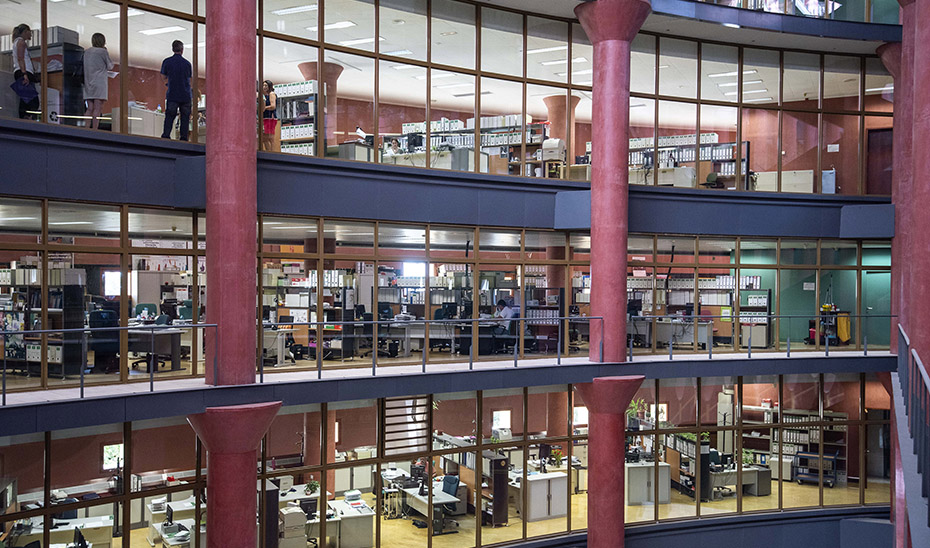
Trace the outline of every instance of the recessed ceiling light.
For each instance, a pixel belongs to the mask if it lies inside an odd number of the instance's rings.
[[[665,69],[670,68],[670,65],[659,65],[658,68],[661,69]]]
[[[717,84],[718,87],[734,87],[738,86],[738,82],[726,82]],[[745,85],[749,85],[758,84],[764,82],[761,80],[750,80],[742,82]]]
[[[633,108],[644,107],[647,105],[644,103],[637,103],[635,104],[630,104],[630,108]]]
[[[593,74],[593,69],[582,69],[584,70],[574,71],[573,70],[572,75],[582,75]],[[567,72],[563,72],[559,73],[556,73],[556,75],[562,77],[566,76]]]
[[[147,29],[139,31],[141,33],[148,36],[157,35],[176,32],[184,31],[186,30],[183,26],[170,26],[151,29]]]
[[[7,218],[0,218],[0,222],[15,221],[37,220],[37,218],[35,217],[9,217]]]
[[[440,36],[452,36],[457,34],[457,31],[448,31],[440,33]]]
[[[436,89],[449,89],[463,87],[474,87],[474,83],[450,83],[448,84],[444,84],[433,86],[435,90]]]
[[[574,85],[590,86],[594,83],[590,81],[586,81],[584,82],[573,82]]]
[[[539,48],[535,49],[527,50],[526,54],[535,54],[553,52],[560,51],[564,51],[568,49],[568,45],[557,46],[544,48]]]
[[[867,93],[880,92],[889,91],[893,91],[894,87],[892,83],[888,83],[890,84],[886,84],[886,86],[878,88],[869,88],[865,90]]]
[[[454,97],[461,98],[475,96],[475,92],[470,92],[472,93],[454,94],[453,95]],[[483,91],[482,90],[481,95],[489,95],[493,93],[490,91]]]
[[[313,5],[304,5],[281,9],[272,11],[273,14],[281,16],[312,11],[316,11],[319,7],[315,4]]]
[[[723,26],[731,28],[741,28],[740,25],[732,23],[722,23]]]
[[[440,73],[432,75],[432,80],[454,77],[457,75],[450,73]],[[425,75],[419,75],[414,78],[420,80],[424,80],[428,77]]]
[[[356,23],[346,20],[345,21],[341,21],[324,25],[324,30],[332,30],[339,29],[348,28],[356,26]],[[318,32],[318,26],[314,26],[308,27],[305,29],[312,32]]]
[[[374,43],[375,39],[373,38],[364,38],[362,39],[349,40],[340,42],[340,45],[348,47],[365,44]],[[384,39],[383,37],[379,37],[379,41],[383,41]]]
[[[414,65],[396,65],[392,67],[392,68],[396,70],[408,70],[419,69],[423,69],[425,68],[420,66]]]
[[[120,16],[120,11],[118,10],[116,11],[97,14],[93,17],[103,20],[107,20],[118,19]],[[129,8],[127,11],[127,17],[142,15],[144,13],[138,9]]]
[[[83,225],[94,224],[90,221],[61,221],[59,222],[50,222],[47,224],[56,226],[71,225]]]
[[[406,49],[402,49],[398,50],[384,52],[380,52],[385,55],[400,56],[407,55],[411,55],[414,53],[410,50]]]
[[[317,227],[316,225],[298,226],[293,226],[287,225],[289,226],[273,226],[269,229],[278,230],[285,230],[298,229],[303,230],[316,229]]]
[[[769,93],[767,89],[758,89],[756,90],[744,90],[743,92],[744,96],[746,94]],[[734,96],[739,95],[737,91],[724,92],[724,96]]]
[[[774,102],[774,99],[771,97],[766,97],[764,98],[754,98],[744,99],[744,102]]]
[[[391,22],[395,25],[403,25],[407,22],[405,20],[401,19],[395,19]]]
[[[708,77],[712,78],[727,77],[735,77],[739,75],[739,71],[731,71],[733,72],[728,72],[708,74]],[[745,75],[758,73],[756,69],[750,69],[748,70],[744,70],[743,73]]]
[[[568,60],[566,59],[562,59],[560,60],[556,60],[540,62],[541,65],[546,66],[558,65],[562,64],[566,64]],[[584,57],[579,57],[572,59],[573,63],[582,63],[587,62],[587,59]]]
[[[185,48],[189,48],[193,46],[193,44],[191,43],[185,43],[184,46]],[[198,45],[198,47],[205,47],[205,42],[199,42]]]

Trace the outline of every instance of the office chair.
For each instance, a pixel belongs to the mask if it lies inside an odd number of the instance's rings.
[[[396,357],[396,350],[392,356],[390,351],[386,348],[387,344],[387,339],[380,334],[379,335],[377,347],[378,357]],[[362,340],[365,341],[372,341],[374,330],[374,325],[370,323],[365,323],[362,327]],[[367,352],[359,354],[360,357],[370,356],[374,350],[371,346],[371,342],[367,342],[367,346],[369,349]],[[365,313],[362,320],[368,322],[373,321],[372,314]]]
[[[74,509],[55,514],[52,515],[53,519],[66,520],[77,519],[78,515],[78,511]],[[59,500],[59,504],[68,504],[80,502],[77,498],[70,497]]]
[[[134,315],[137,317],[141,315],[144,310],[148,310],[149,317],[154,317],[157,313],[159,309],[155,304],[151,303],[141,303],[136,305]]]
[[[726,496],[732,496],[735,492],[727,486],[714,486],[713,491],[714,496],[712,497],[716,500],[722,499]],[[712,466],[719,466],[722,464],[719,452],[715,449],[711,449],[709,455],[709,464]]]
[[[438,533],[436,533],[436,524],[434,524],[434,534],[439,534],[456,533],[459,531],[444,531],[446,521],[453,523],[456,527],[460,527],[458,521],[447,517],[447,515],[456,511],[456,503],[448,503],[439,506],[440,512],[438,527]],[[457,476],[447,475],[443,477],[442,486],[442,492],[457,497],[457,493],[460,482],[460,478]]]
[[[41,541],[34,541],[25,545],[23,548],[42,548]]]
[[[452,337],[450,333],[452,326],[447,323],[435,323],[430,325],[430,331],[431,335],[429,344],[430,350],[438,347],[440,351],[444,348],[448,348],[452,351],[451,341]],[[437,308],[433,314],[433,320],[443,320],[448,319],[446,308]],[[444,338],[433,338],[440,336]]]
[[[90,331],[88,348],[94,352],[94,368],[104,373],[108,373],[119,369],[118,353],[119,349],[119,331]],[[94,310],[89,313],[89,327],[97,328],[119,327],[118,313],[111,310]]]
[[[144,358],[132,362],[132,367],[134,368],[141,363],[148,363],[150,367],[154,366],[156,371],[160,367],[166,365],[166,360],[161,357],[157,354],[147,353]],[[170,317],[164,313],[155,318],[155,325],[168,325],[170,321]],[[151,336],[155,337],[157,332],[153,332]]]
[[[494,347],[498,353],[512,353],[517,344],[519,323],[519,313],[515,313],[511,319],[506,334],[495,336]]]

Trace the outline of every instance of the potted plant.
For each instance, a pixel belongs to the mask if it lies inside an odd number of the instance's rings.
[[[561,449],[557,447],[553,447],[551,451],[549,460],[549,464],[556,466],[560,466],[563,458],[563,454]]]
[[[631,401],[626,411],[628,427],[629,429],[638,430],[639,428],[640,418],[647,408],[646,403],[644,399],[637,399],[633,398]]]
[[[304,491],[306,495],[311,495],[315,493],[319,490],[320,484],[317,480],[312,480],[307,482],[304,487]]]

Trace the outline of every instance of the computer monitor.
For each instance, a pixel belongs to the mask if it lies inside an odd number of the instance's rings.
[[[73,540],[72,544],[73,548],[87,548],[87,543],[82,533],[78,527],[75,527],[74,532]]]
[[[551,456],[552,451],[551,445],[547,444],[540,444],[539,447],[539,456],[538,454],[540,460],[544,461],[548,460]]]
[[[171,503],[167,504],[166,505],[166,523],[168,524],[172,524],[173,522],[173,510],[170,504]]]
[[[627,303],[627,314],[632,315],[639,315],[642,309],[643,305],[642,299],[630,299]]]
[[[411,477],[415,479],[421,479],[426,477],[426,470],[424,465],[415,464],[411,466]]]
[[[416,133],[407,133],[407,148],[409,153],[415,152],[418,147],[423,147],[423,135]]]
[[[458,312],[457,308],[457,304],[454,302],[446,302],[442,304],[442,308],[444,312],[444,317],[447,319],[451,319],[456,317]]]
[[[393,317],[393,309],[390,303],[378,303],[378,310],[379,318],[383,319],[386,318],[388,319]]]
[[[309,519],[312,519],[315,515],[317,511],[318,503],[318,499],[315,498],[311,499],[304,499],[300,501],[300,507],[302,511],[306,514]]]

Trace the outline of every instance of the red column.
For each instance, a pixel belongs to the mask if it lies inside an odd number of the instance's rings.
[[[908,213],[905,203],[909,194],[911,181],[910,140],[906,136],[910,134],[911,120],[910,116],[912,93],[912,88],[905,82],[913,77],[908,70],[906,75],[901,72],[902,43],[886,43],[877,50],[885,67],[894,78],[893,163],[892,200],[895,206],[895,235],[892,241],[891,314],[900,316],[897,320],[891,321],[891,348],[894,353],[897,348],[897,325],[899,321],[904,325],[903,314],[907,309],[902,300],[904,292],[907,265],[902,261],[903,250],[907,248],[908,235],[906,230]]]
[[[207,547],[212,548],[254,548],[256,544],[256,450],[262,437],[269,427],[282,402],[270,402],[259,404],[225,407],[207,408],[205,413],[188,416],[188,421],[206,447],[207,453]]]
[[[910,83],[912,104],[911,118],[913,122],[911,137],[912,179],[908,199],[907,230],[911,236],[908,240],[908,248],[903,257],[910,265],[907,293],[903,297],[908,310],[906,327],[912,341],[926,364],[930,355],[930,302],[930,279],[925,275],[930,265],[930,241],[930,215],[926,214],[930,206],[930,184],[916,179],[930,172],[930,156],[927,152],[930,140],[930,61],[926,54],[918,55],[917,50],[924,51],[930,41],[930,4],[926,1],[902,3],[902,11],[904,48],[910,52],[904,58],[905,63],[912,59],[913,79]],[[919,49],[916,44],[925,44]]]
[[[561,139],[566,142],[566,146],[570,148],[567,139],[568,133],[567,129],[568,125],[574,123],[574,114],[576,106],[580,101],[580,97],[574,96],[566,97],[566,95],[556,95],[545,97],[543,100],[547,108],[549,127],[549,138],[557,139]]]
[[[207,271],[209,279],[207,302],[207,322],[219,324],[219,341],[212,330],[206,330],[206,364],[213,364],[214,352],[218,353],[218,379],[214,379],[213,367],[206,367],[206,383],[227,384],[254,383],[256,363],[256,268],[257,234],[255,94],[255,72],[246,67],[254,67],[256,52],[255,32],[256,16],[254,4],[240,0],[207,0],[207,17],[212,21],[207,30],[207,94],[219,108],[212,109],[208,127],[206,158]]]
[[[575,385],[589,413],[588,450],[588,532],[587,547],[592,548],[624,548],[625,462],[625,421],[627,407],[643,381],[644,376],[596,377],[592,383]]]
[[[319,112],[323,113],[325,132],[325,139],[324,146],[334,146],[338,145],[335,135],[337,128],[337,80],[345,68],[335,63],[324,62],[322,78],[319,77],[318,62],[305,62],[299,64],[298,68],[306,81],[316,81],[324,86],[319,91],[324,96],[324,103],[318,106]],[[374,133],[373,128],[361,128],[369,133]],[[346,128],[347,131],[354,131],[355,128]]]
[[[628,211],[628,181],[630,54],[631,42],[652,9],[649,0],[599,0],[581,4],[574,9],[593,47],[593,110],[592,145],[591,220],[591,315],[604,317],[603,355],[606,362],[621,362],[625,360],[626,322],[626,290]],[[601,327],[595,320],[591,328],[590,359],[598,359],[601,340]]]

